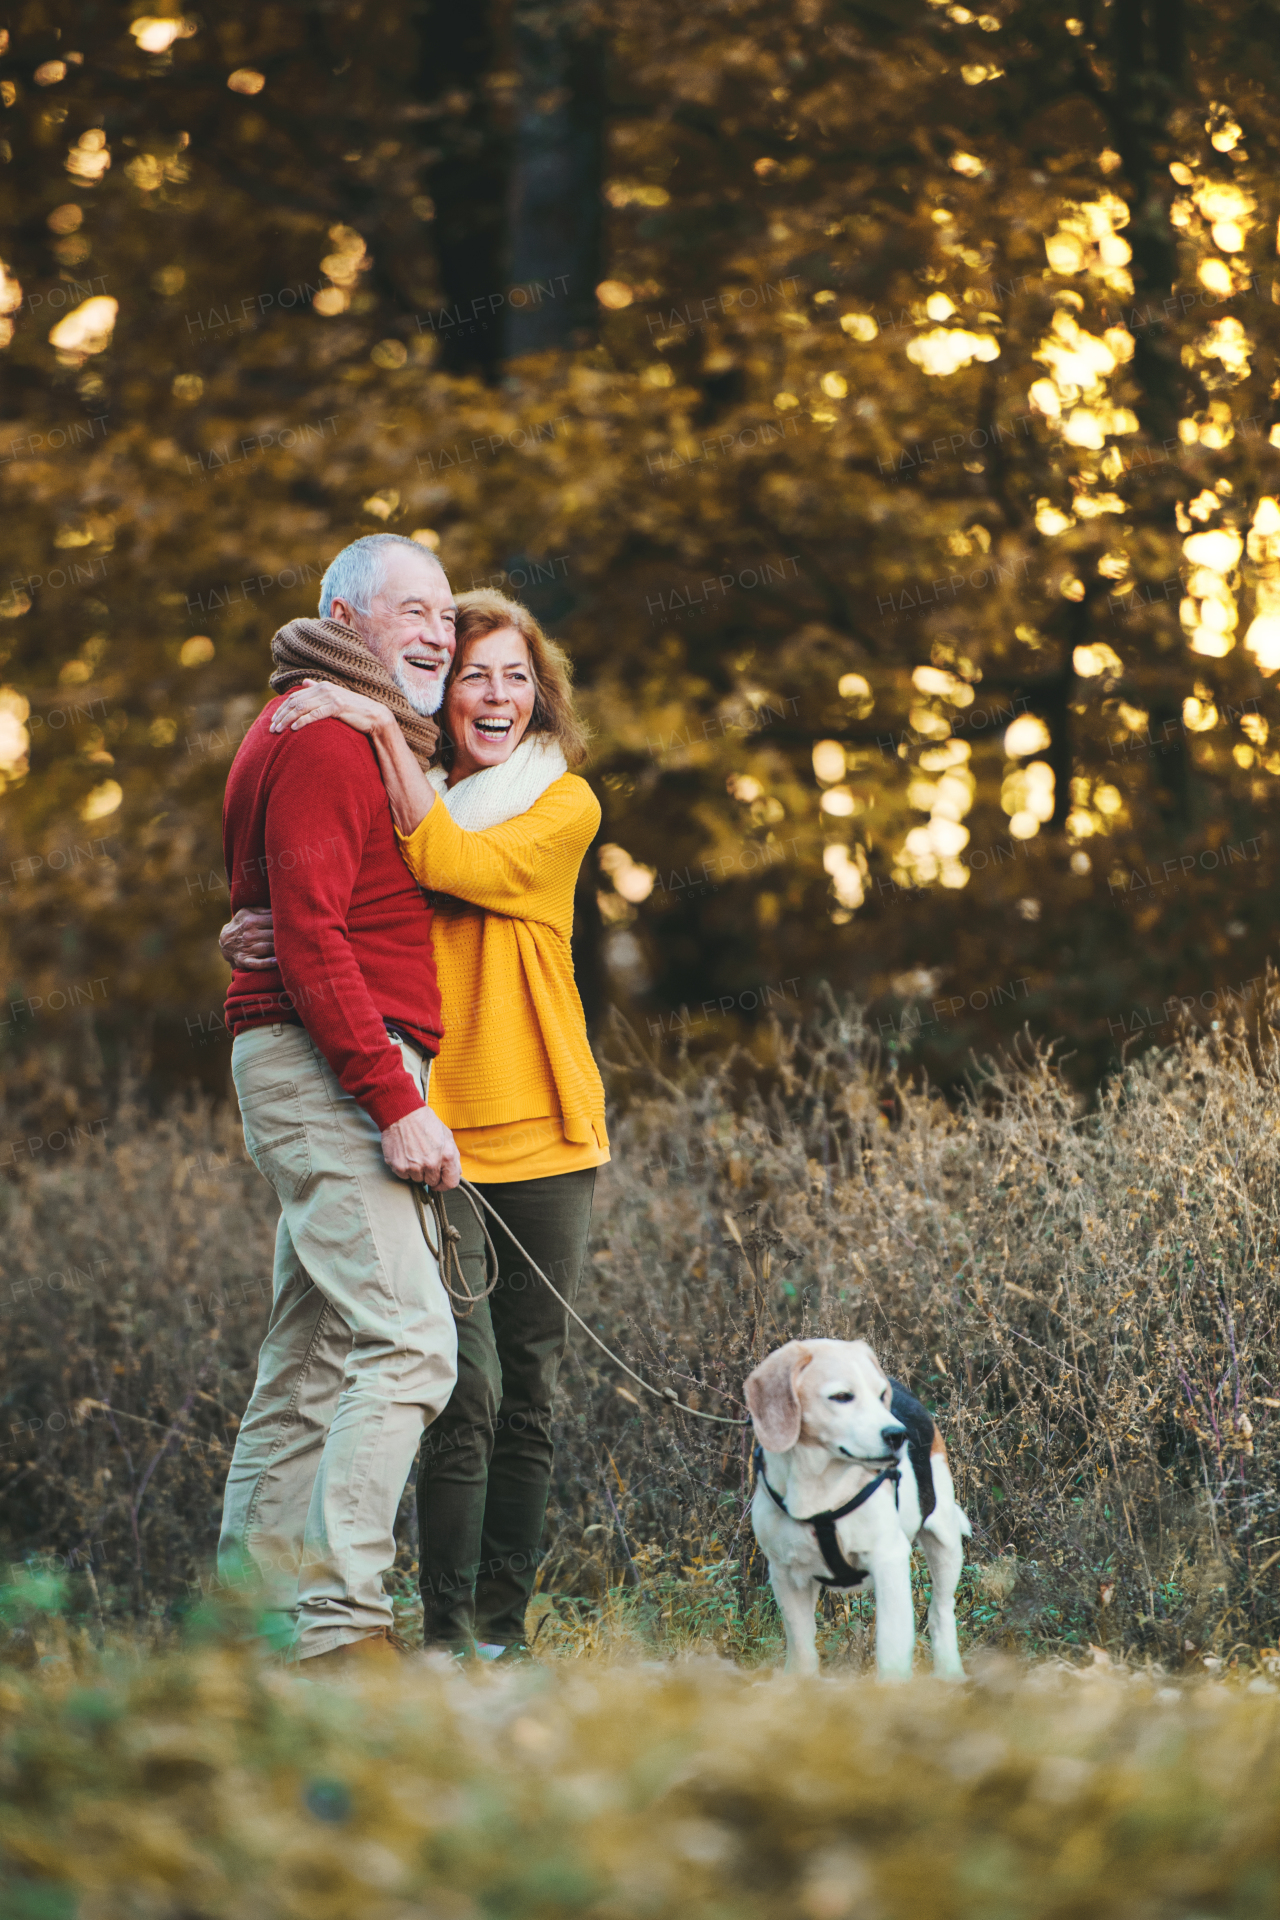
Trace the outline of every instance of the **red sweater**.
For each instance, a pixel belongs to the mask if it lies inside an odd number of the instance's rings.
[[[431,937],[432,909],[399,855],[386,791],[369,740],[339,721],[327,720],[273,736],[268,727],[279,699],[271,701],[246,734],[230,771],[224,803],[224,849],[232,908],[272,908],[277,969],[234,972],[226,999],[226,1023],[232,1033],[281,1021],[304,1026],[347,1091],[383,1131],[424,1103],[383,1023],[389,1018],[435,1055],[443,1029]]]

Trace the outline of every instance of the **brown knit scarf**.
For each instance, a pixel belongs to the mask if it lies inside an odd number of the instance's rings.
[[[434,721],[415,712],[387,670],[353,630],[329,618],[302,618],[293,620],[276,633],[270,646],[276,667],[270,678],[271,689],[284,695],[307,679],[330,681],[384,704],[394,715],[416,759],[426,769],[437,751],[439,735]]]

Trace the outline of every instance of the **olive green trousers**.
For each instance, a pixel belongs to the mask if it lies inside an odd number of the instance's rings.
[[[458,1321],[458,1381],[445,1409],[423,1436],[416,1478],[425,1645],[467,1652],[476,1641],[504,1646],[523,1643],[525,1611],[536,1576],[553,1462],[551,1423],[556,1378],[567,1340],[568,1315],[493,1219],[485,1215],[500,1265],[496,1290]],[[568,1302],[577,1294],[586,1252],[595,1179],[594,1168],[532,1180],[484,1184],[481,1191]],[[480,1228],[463,1194],[444,1195],[449,1219],[461,1235],[460,1253],[468,1286],[476,1293],[484,1287],[484,1247]]]

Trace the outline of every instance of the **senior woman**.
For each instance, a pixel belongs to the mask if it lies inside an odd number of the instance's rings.
[[[570,942],[576,877],[601,817],[589,785],[568,770],[586,755],[566,658],[525,607],[492,590],[458,596],[455,658],[443,701],[440,760],[424,775],[389,709],[341,686],[315,682],[294,690],[272,718],[277,731],[335,718],[369,736],[385,782],[404,860],[435,901],[434,941],[446,1036],[430,1077],[428,1103],[454,1134],[463,1170],[568,1300],[576,1294],[585,1257],[596,1168],[609,1159],[603,1093],[574,980]],[[567,1339],[567,1315],[495,1223],[491,1223],[499,1270],[494,1293],[459,1318],[458,1384],[446,1409],[424,1436],[418,1470],[419,1557],[426,1645],[498,1658],[523,1652],[524,1618],[536,1571],[552,1467],[551,1413],[556,1377]],[[484,1286],[484,1239],[470,1204],[456,1191],[443,1196],[473,1295]],[[239,965],[270,950],[269,916],[237,916],[223,934],[223,952]]]

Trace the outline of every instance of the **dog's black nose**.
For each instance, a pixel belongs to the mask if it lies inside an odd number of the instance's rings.
[[[881,1428],[881,1436],[886,1448],[892,1451],[900,1447],[907,1438],[907,1430],[902,1425],[894,1425]]]

